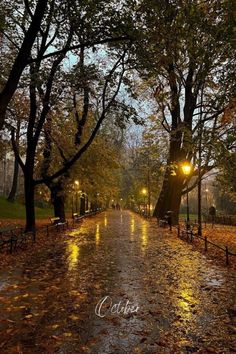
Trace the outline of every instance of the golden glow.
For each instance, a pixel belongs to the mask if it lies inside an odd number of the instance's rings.
[[[134,239],[135,224],[135,220],[133,215],[132,214],[130,225],[130,229],[131,231],[130,236],[132,242]]]
[[[198,295],[194,293],[193,287],[191,283],[182,279],[179,284],[179,292],[177,304],[177,313],[180,317],[181,315],[182,320],[191,320],[194,316],[194,309],[199,303],[197,296]]]
[[[96,246],[98,246],[100,242],[100,225],[98,224],[96,224],[96,231],[95,236]]]
[[[145,195],[147,195],[147,189],[145,188],[142,189],[142,194]]]
[[[142,250],[144,253],[146,249],[148,244],[148,237],[147,222],[145,221],[143,221],[141,228],[141,238],[142,244],[141,242]]]
[[[132,216],[131,221],[131,234],[133,234],[135,230],[135,221],[134,216]]]
[[[176,269],[178,276],[178,288],[177,307],[177,315],[181,317],[183,321],[184,320],[191,320],[194,316],[194,312],[195,306],[199,304],[199,297],[194,286],[195,285],[194,280],[198,276],[197,271],[198,267],[192,263],[192,260],[187,257],[182,257],[181,262],[178,269]]]
[[[68,256],[69,270],[72,271],[76,266],[78,262],[79,251],[79,247],[73,242],[69,242],[68,245],[68,251],[69,255]]]
[[[183,166],[181,166],[183,174],[187,176],[191,173],[192,165],[187,162],[183,164],[181,165]]]
[[[74,229],[76,230],[70,232],[68,235],[68,236],[72,236],[72,237],[80,235],[79,234],[79,233],[78,229]]]
[[[104,220],[104,226],[107,227],[108,222],[107,215],[105,213]]]
[[[79,181],[77,180],[76,179],[74,183],[76,183],[74,184],[78,186],[79,185]]]

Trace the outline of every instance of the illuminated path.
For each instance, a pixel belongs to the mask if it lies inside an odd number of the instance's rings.
[[[96,354],[135,353],[154,354],[165,353],[229,353],[236,350],[235,333],[236,316],[235,297],[235,275],[232,270],[217,266],[202,254],[192,250],[191,246],[170,234],[163,233],[155,224],[127,211],[110,211],[89,219],[85,220],[77,230],[61,236],[54,242],[40,249],[33,249],[27,260],[23,261],[17,257],[15,265],[7,272],[1,271],[0,304],[0,353],[41,353],[92,353]]]

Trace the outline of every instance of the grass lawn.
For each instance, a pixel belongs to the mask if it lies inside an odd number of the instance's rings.
[[[197,214],[190,214],[189,217],[191,221],[193,221],[197,220],[198,217]],[[187,214],[179,214],[179,219],[182,220],[186,220],[187,218]]]
[[[25,208],[23,204],[16,203],[11,203],[7,201],[4,197],[0,197],[0,219],[25,219]],[[44,209],[36,207],[35,209],[36,215],[36,219],[44,219],[53,216],[53,210],[49,208]]]

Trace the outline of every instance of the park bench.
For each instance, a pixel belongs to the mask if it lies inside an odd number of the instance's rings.
[[[164,227],[164,228],[168,226],[170,227],[170,231],[171,230],[172,222],[172,211],[167,211],[167,212],[164,217],[163,219],[159,219],[158,225],[160,226],[158,227]]]
[[[23,232],[23,228],[19,225],[11,225],[13,226],[9,226],[2,228],[0,228],[0,249],[8,249],[10,253],[11,253],[19,247],[23,247],[26,243],[29,238],[33,241],[35,241],[35,233],[33,232]]]
[[[193,237],[197,234],[198,228],[198,224],[197,222],[191,223],[189,223],[189,227],[187,227],[187,222],[185,222],[185,226],[183,230],[181,230],[181,237],[183,237],[188,238],[186,239],[192,242],[193,241]]]
[[[58,232],[61,228],[64,229],[68,228],[68,221],[61,221],[60,217],[51,217],[50,219],[49,217],[51,224],[49,225],[47,225],[47,236],[49,233],[49,229],[52,228],[56,228],[56,229]]]
[[[159,227],[161,227],[166,228],[164,227],[168,226],[168,221],[165,219],[160,219],[158,223]]]
[[[10,225],[12,226],[8,226],[0,228],[0,248],[3,249],[9,249],[10,253],[12,253],[12,252],[15,247],[16,239],[18,231],[19,232],[21,232],[21,227],[20,229],[19,225]]]
[[[72,215],[73,223],[81,221],[83,218],[83,216],[79,216],[78,213],[73,213]]]

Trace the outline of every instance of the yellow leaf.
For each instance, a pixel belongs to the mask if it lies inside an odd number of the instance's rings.
[[[74,321],[79,320],[79,317],[75,315],[72,315],[68,317]]]
[[[53,324],[55,325],[52,325],[52,329],[58,329],[56,328],[61,327],[57,324]]]
[[[33,317],[33,316],[34,315],[31,314],[27,315],[23,318],[28,319],[29,319]]]
[[[67,337],[71,337],[72,335],[72,333],[71,332],[68,332],[64,333],[64,336]]]

